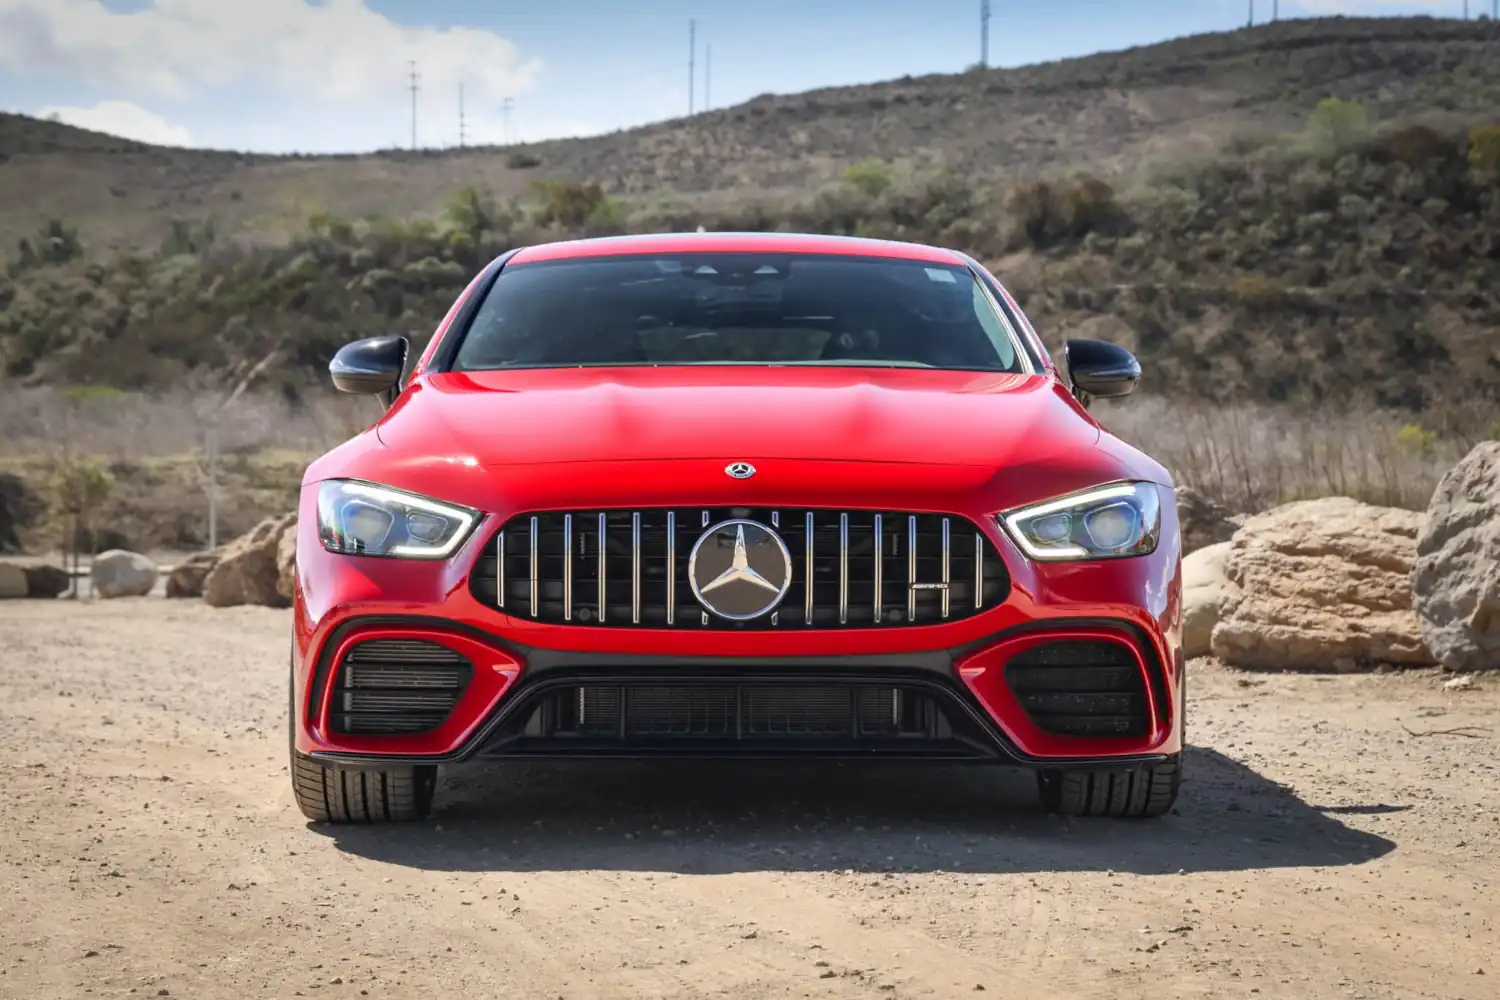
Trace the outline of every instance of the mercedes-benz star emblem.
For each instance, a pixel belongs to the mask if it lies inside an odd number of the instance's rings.
[[[756,470],[753,465],[746,462],[733,462],[725,468],[725,472],[734,479],[746,479],[754,475]]]
[[[705,609],[722,618],[737,621],[754,619],[775,609],[786,594],[792,580],[792,558],[787,546],[775,531],[756,521],[735,519],[722,522],[707,529],[694,545],[689,557],[688,574],[693,593]]]

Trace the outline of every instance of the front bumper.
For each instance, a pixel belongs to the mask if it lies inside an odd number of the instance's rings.
[[[1180,556],[1172,511],[1165,511],[1161,546],[1149,557],[1084,564],[1033,565],[995,528],[991,536],[1010,572],[1012,587],[1004,603],[967,619],[917,627],[727,633],[544,625],[506,615],[475,600],[466,579],[500,520],[491,517],[451,561],[415,562],[334,556],[319,545],[312,511],[304,510],[299,525],[293,673],[294,744],[301,753],[347,767],[452,762],[491,757],[888,757],[990,760],[1034,766],[1121,764],[1159,760],[1182,749],[1182,659],[1180,649]],[[340,729],[340,667],[359,644],[389,640],[436,643],[469,664],[462,688],[441,722],[420,732],[371,734]],[[1018,663],[1044,663],[1061,642],[1108,650],[1137,674],[1133,700],[1140,717],[1127,731],[1102,735],[1060,730],[1041,715],[1047,705],[1068,700],[1070,687],[1030,694],[1015,680]],[[663,715],[642,716],[629,707],[667,689],[676,691],[686,728]],[[892,723],[875,738],[869,702],[889,697],[895,706]],[[815,723],[787,724],[789,708],[755,708],[756,706],[822,705]],[[566,736],[538,722],[578,698]],[[849,729],[836,726],[837,691],[849,691]],[[618,725],[602,722],[603,711],[613,712]]]

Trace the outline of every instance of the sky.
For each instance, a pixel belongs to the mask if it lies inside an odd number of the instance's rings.
[[[0,110],[25,113],[154,143],[266,152],[341,152],[412,145],[412,63],[416,73],[416,139],[423,148],[460,143],[460,89],[469,144],[516,142],[596,134],[744,102],[756,96],[962,70],[980,60],[980,0],[442,0],[0,0]],[[1241,26],[1247,21],[1249,0],[991,0],[990,65],[1013,67]],[[1279,16],[1427,14],[1462,17],[1464,0],[1279,0]],[[1272,0],[1255,0],[1257,22],[1271,17]],[[1468,0],[1472,15],[1488,9],[1494,0]],[[695,52],[690,94],[689,51]]]

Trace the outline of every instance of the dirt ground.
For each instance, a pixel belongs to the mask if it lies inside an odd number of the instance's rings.
[[[1440,675],[1254,676],[1193,664],[1190,760],[1178,814],[1157,822],[1063,821],[1040,812],[1029,774],[999,770],[814,766],[550,766],[448,772],[431,822],[407,828],[325,828],[308,825],[292,805],[286,772],[285,661],[289,613],[141,599],[105,603],[15,602],[0,606],[0,998],[90,997],[728,997],[1081,997],[1500,998],[1500,764],[1500,678],[1446,691]],[[1492,729],[1477,736],[1407,735],[1473,725]]]

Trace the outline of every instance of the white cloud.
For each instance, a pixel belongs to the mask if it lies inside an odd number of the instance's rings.
[[[452,93],[461,78],[477,98],[494,99],[527,91],[541,70],[540,60],[523,58],[514,43],[491,31],[465,27],[444,29],[402,26],[368,8],[364,0],[325,0],[317,6],[307,0],[157,0],[145,9],[128,13],[111,11],[96,0],[0,0],[0,69],[24,76],[49,76],[96,85],[112,92],[186,100],[217,88],[233,86],[270,87],[290,99],[354,102],[383,97],[400,88],[409,60],[417,61],[421,85]]]
[[[130,102],[106,100],[89,107],[50,106],[39,109],[38,116],[45,118],[54,117],[65,124],[157,145],[187,147],[194,144],[191,134],[184,128],[172,124],[160,116]]]

